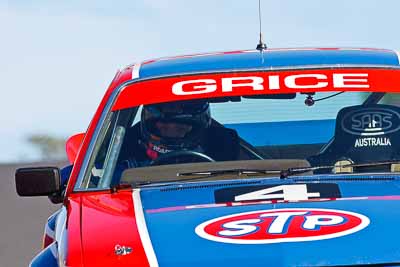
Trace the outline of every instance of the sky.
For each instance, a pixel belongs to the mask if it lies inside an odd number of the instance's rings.
[[[38,160],[39,154],[25,139],[32,134],[49,134],[65,138],[76,133],[85,131],[106,89],[118,69],[135,62],[153,58],[186,54],[255,48],[258,41],[259,24],[258,17],[258,1],[220,0],[185,1],[181,0],[137,0],[133,1],[79,0],[39,0],[35,1],[19,0],[0,0],[0,149],[0,162],[29,161]],[[264,40],[270,48],[289,47],[366,47],[400,49],[400,37],[398,33],[400,0],[278,0],[261,0],[262,22]]]

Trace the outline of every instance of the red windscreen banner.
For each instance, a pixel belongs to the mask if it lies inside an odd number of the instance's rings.
[[[298,93],[321,92],[357,91],[362,92],[400,92],[400,69],[357,68],[339,69],[310,69],[283,71],[264,71],[205,74],[179,76],[140,81],[127,86],[121,90],[113,107],[113,110],[118,110],[140,105],[182,100],[224,97],[246,95],[279,94]]]

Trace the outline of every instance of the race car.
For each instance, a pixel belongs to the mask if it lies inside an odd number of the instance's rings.
[[[62,203],[62,208],[49,218],[45,227],[43,250],[31,261],[31,266],[330,266],[400,266],[400,248],[397,243],[400,238],[400,129],[400,55],[395,51],[382,49],[350,48],[303,48],[291,49],[244,50],[156,59],[134,64],[118,71],[99,106],[86,132],[72,136],[66,143],[68,157],[71,165],[61,170],[55,167],[21,168],[16,171],[16,186],[19,196],[48,196],[54,203]]]

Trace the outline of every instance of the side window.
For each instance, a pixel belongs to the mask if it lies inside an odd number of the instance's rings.
[[[89,167],[89,169],[83,184],[82,187],[87,188],[97,188],[100,180],[102,178],[104,170],[104,164],[108,147],[109,147],[113,130],[115,123],[117,115],[113,113],[110,118],[110,119],[105,122],[105,126],[102,130],[100,134],[99,139],[95,148],[94,153],[95,157],[92,157]]]
[[[105,188],[109,188],[112,182],[115,177],[114,172],[118,164],[119,155],[125,139],[126,129],[132,124],[138,108],[132,108],[111,113],[109,117],[105,122],[103,127],[100,131],[89,165],[85,178],[82,184],[82,189]]]

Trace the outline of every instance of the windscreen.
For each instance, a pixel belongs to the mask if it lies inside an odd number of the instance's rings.
[[[188,172],[198,164],[209,163],[207,167],[215,164],[220,169],[232,168],[236,161],[241,167],[252,161],[274,163],[277,170],[283,161],[285,169],[289,162],[303,161],[312,166],[333,166],[342,161],[354,164],[399,160],[400,142],[400,99],[398,94],[389,94],[362,92],[338,92],[298,93],[292,96],[260,97],[237,96],[233,98],[206,98],[167,102],[132,107],[113,111],[104,125],[82,187],[87,188],[106,188],[120,184],[122,175],[126,170],[138,168],[144,170],[156,167],[158,172],[167,172],[174,166],[183,165]],[[319,170],[320,173],[335,174],[335,167]],[[391,170],[386,167],[375,168],[374,171],[386,172]],[[352,172],[363,172],[371,170],[353,168]]]

